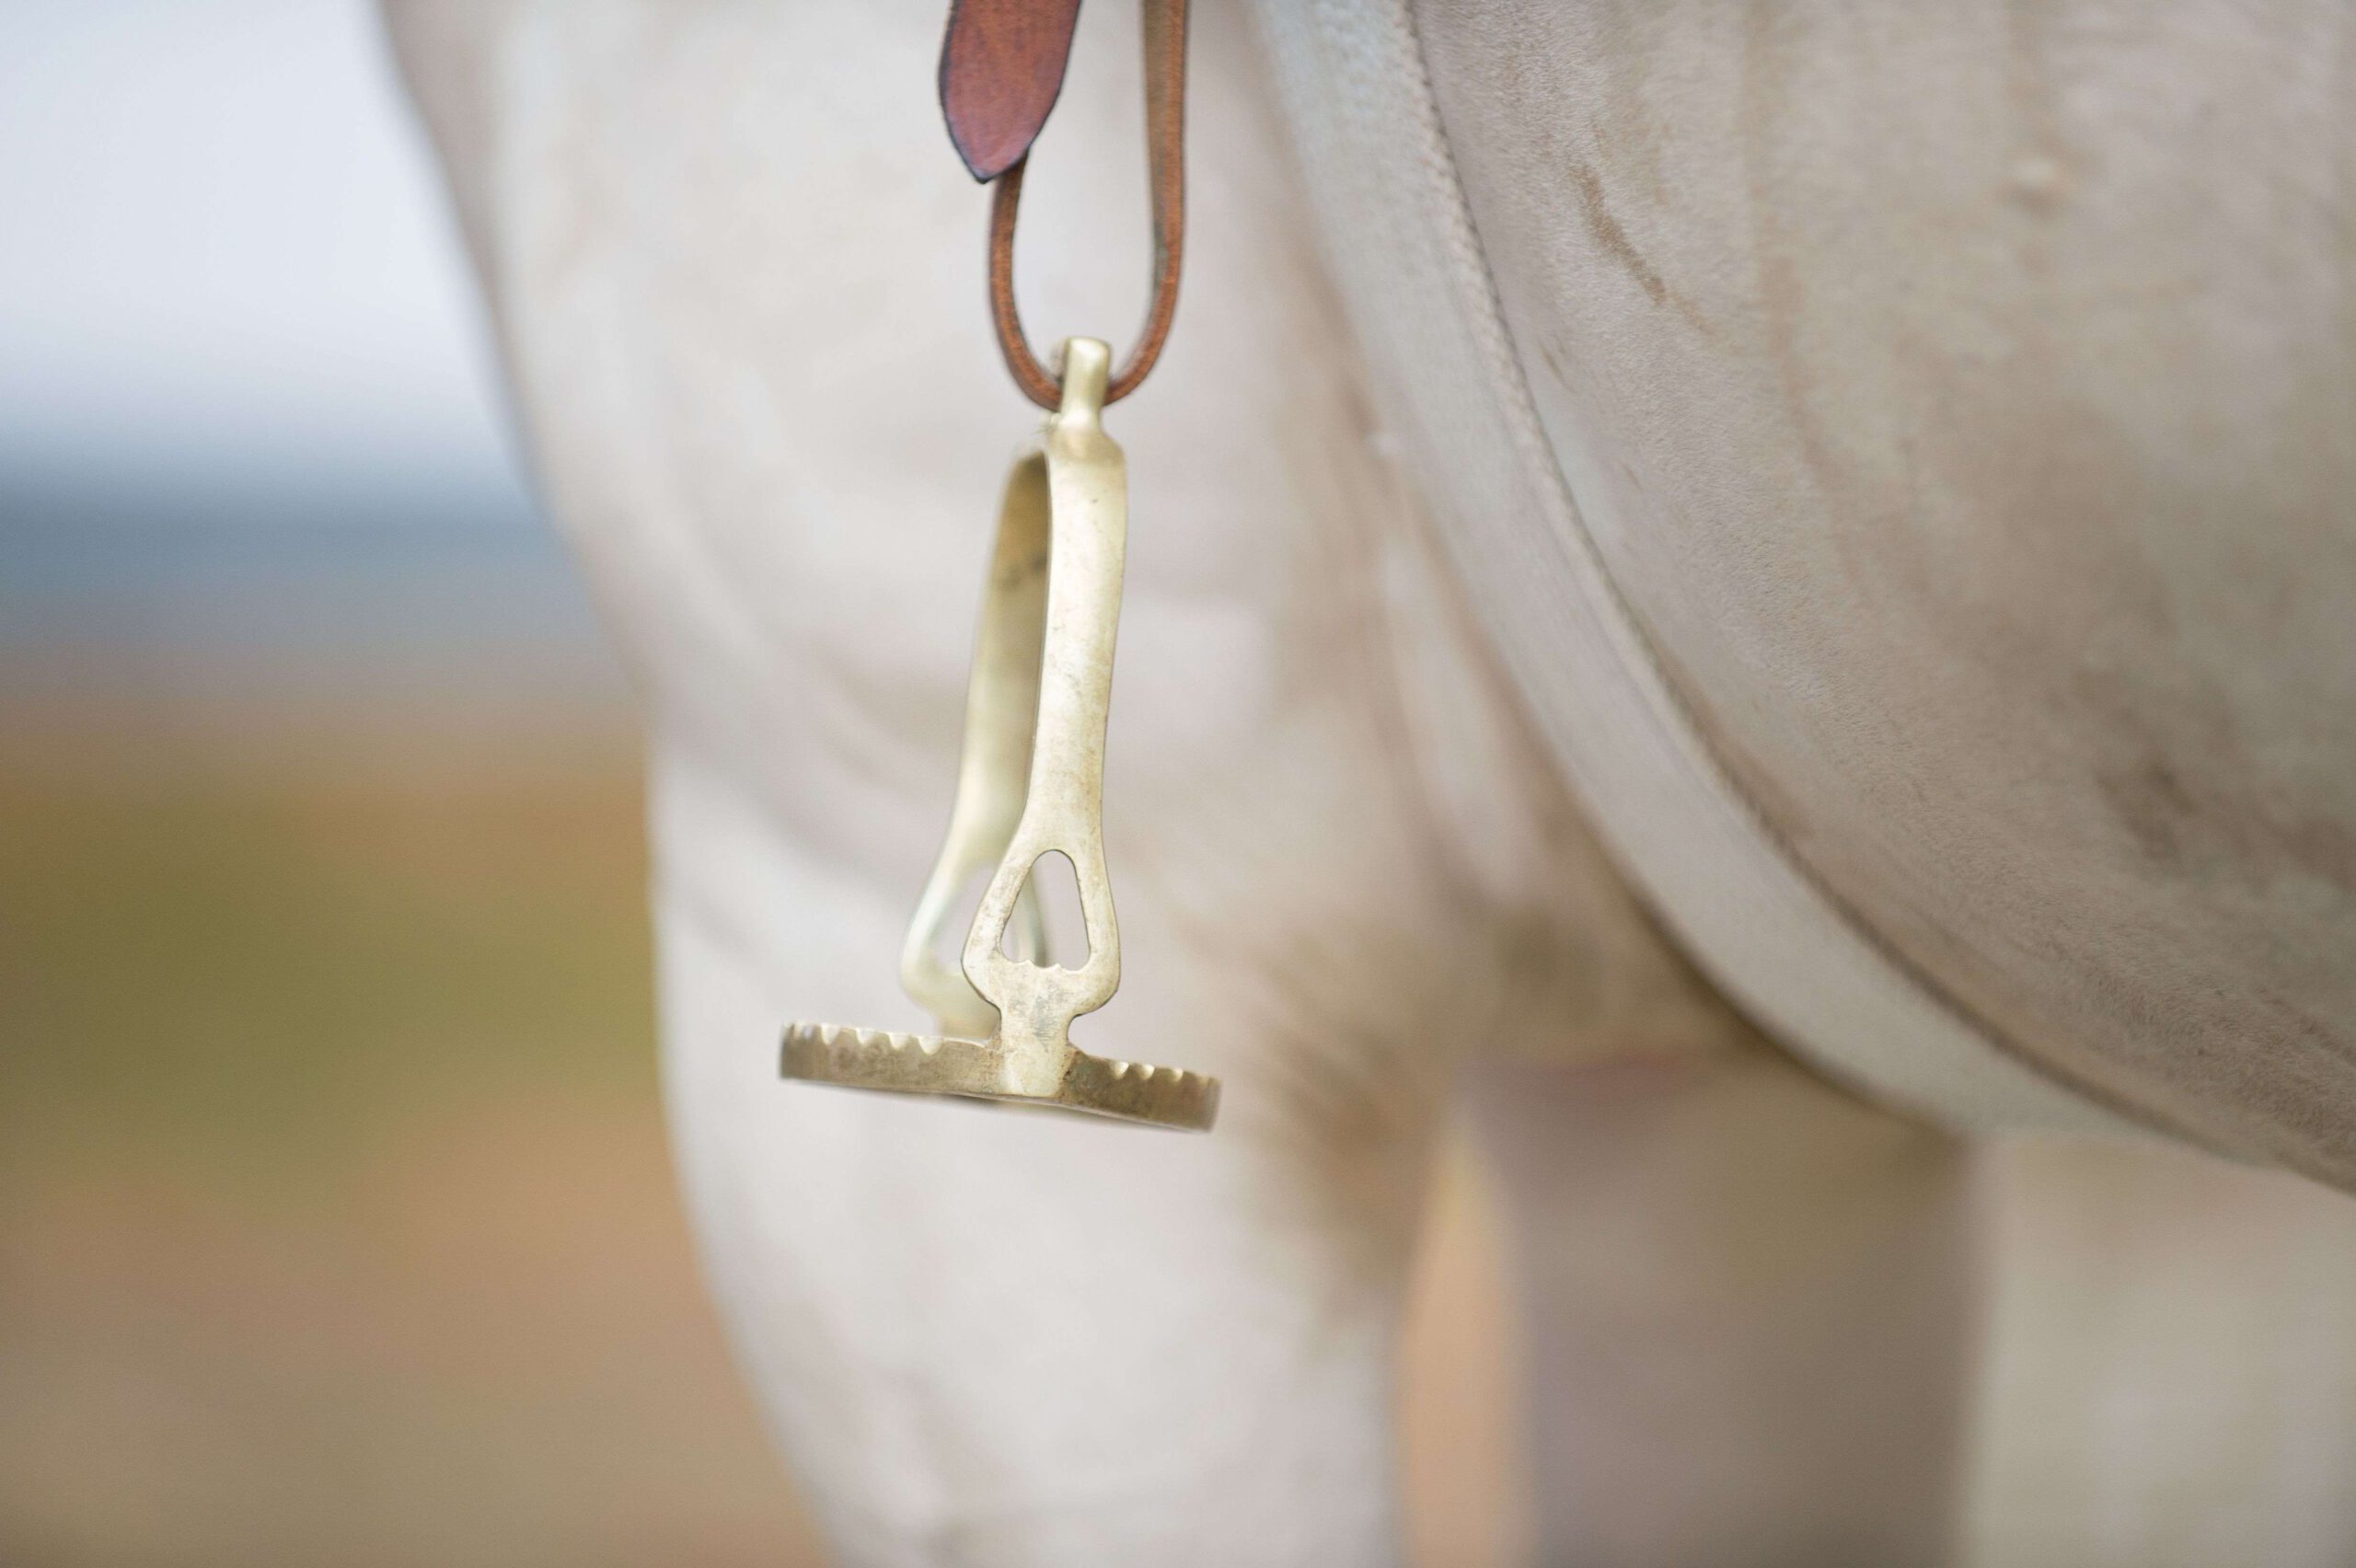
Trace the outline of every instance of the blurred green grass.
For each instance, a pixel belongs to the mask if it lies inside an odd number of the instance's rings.
[[[622,771],[551,782],[404,789],[356,779],[284,781],[191,769],[161,787],[152,776],[121,789],[0,766],[0,1026],[10,1039],[5,1116],[13,1155],[45,1159],[93,1141],[121,1142],[278,1187],[290,1170],[328,1173],[366,1124],[417,1109],[453,1090],[547,1084],[630,1096],[648,1092],[650,1014],[633,789]]]
[[[674,1198],[656,1100],[639,791],[633,744],[618,726],[552,747],[481,725],[461,731],[284,719],[208,732],[76,710],[63,727],[11,713],[0,732],[0,1562],[167,1564],[813,1562],[810,1542],[719,1343]]]

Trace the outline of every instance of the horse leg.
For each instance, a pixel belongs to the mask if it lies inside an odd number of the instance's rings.
[[[1964,1423],[1978,1334],[1977,1245],[1967,1151],[1953,1138],[1855,1101],[1755,1040],[1737,1040],[1715,1055],[1569,1068],[1490,1064],[1473,1070],[1469,1094],[1478,1136],[1496,1171],[1528,1342],[1530,1435],[1542,1561],[1600,1563],[1936,1563],[1950,1561],[1957,1521]]]

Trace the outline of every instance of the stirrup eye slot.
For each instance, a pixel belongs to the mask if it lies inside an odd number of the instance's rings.
[[[1009,922],[999,951],[1010,959],[1044,968],[1056,967],[1073,972],[1084,966],[1091,954],[1076,868],[1063,851],[1049,849],[1034,859],[1018,897],[1016,917]],[[1024,910],[1032,910],[1038,925],[1036,944],[1025,951]]]

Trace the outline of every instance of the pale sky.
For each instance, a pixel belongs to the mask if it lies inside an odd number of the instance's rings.
[[[0,0],[0,467],[153,473],[158,478],[275,467],[439,474],[448,483],[514,487],[476,308],[422,139],[399,95],[373,8],[358,0]],[[330,507],[289,521],[332,527]]]

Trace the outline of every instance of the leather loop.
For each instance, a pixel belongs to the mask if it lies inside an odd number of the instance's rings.
[[[1144,329],[1106,390],[1105,403],[1119,401],[1140,385],[1161,354],[1173,321],[1182,266],[1184,217],[1184,151],[1185,58],[1189,0],[1144,0],[1142,24],[1146,118],[1153,238],[1152,292]],[[1008,368],[1018,386],[1037,406],[1053,410],[1060,402],[1058,377],[1032,349],[1021,319],[1013,284],[1013,248],[1029,144],[1054,102],[1052,87],[1039,105],[1035,122],[1009,110],[989,124],[1001,140],[991,144],[1002,153],[1019,132],[1022,150],[996,179],[988,236],[988,294],[992,320]],[[951,90],[951,53],[972,59],[998,59],[999,70],[1031,74],[1027,98],[1008,87],[1003,97],[1034,102],[1043,37],[1066,0],[957,0],[943,63],[944,104]],[[992,13],[990,38],[1034,40],[991,56],[980,45],[984,11]],[[1008,9],[1033,12],[1026,32],[995,17]],[[1070,36],[1067,26],[1056,52],[1053,78],[1058,86]],[[990,96],[964,86],[960,66],[959,97],[983,102]],[[958,115],[951,112],[953,139],[960,135]],[[960,26],[974,31],[961,46]],[[976,167],[963,140],[960,152]]]

